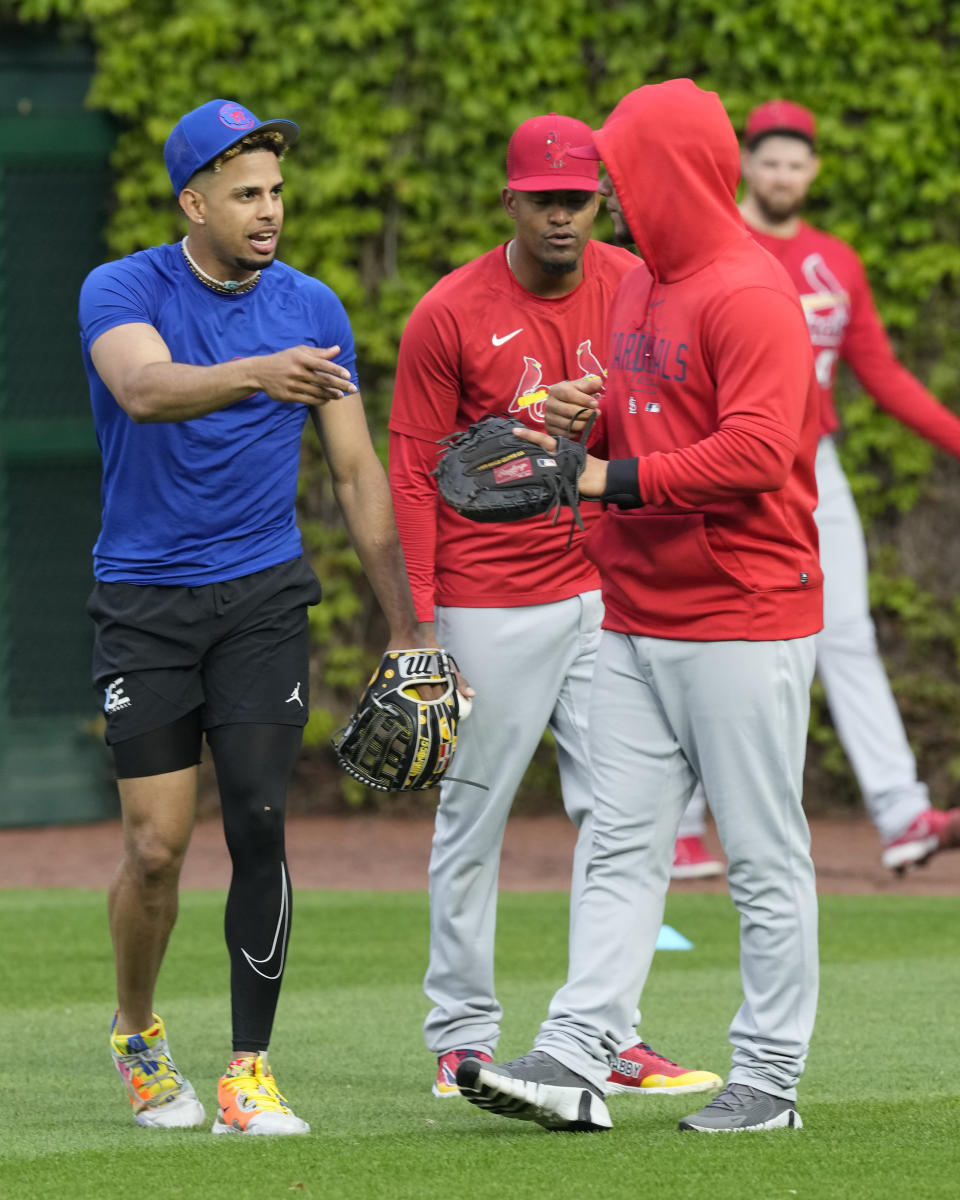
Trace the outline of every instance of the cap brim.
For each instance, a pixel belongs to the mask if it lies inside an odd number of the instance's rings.
[[[511,190],[525,192],[554,191],[588,191],[595,192],[599,190],[599,180],[594,176],[578,176],[566,170],[560,173],[547,174],[507,180],[507,185]]]
[[[744,140],[748,147],[765,137],[772,136],[781,136],[797,138],[807,142],[812,148],[815,144],[816,139],[814,133],[807,129],[803,129],[787,124],[774,124],[760,128],[755,128],[745,132]]]
[[[567,151],[568,156],[574,158],[596,161],[600,161],[602,156],[599,149],[595,142],[572,148]]]
[[[290,147],[298,141],[300,133],[299,127],[292,121],[285,119],[274,119],[255,126],[252,130],[245,131],[238,140],[242,140],[242,137],[247,136],[251,133],[262,132],[278,132],[283,136],[286,146]]]

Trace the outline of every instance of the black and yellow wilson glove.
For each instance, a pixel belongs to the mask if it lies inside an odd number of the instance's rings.
[[[457,693],[455,660],[444,649],[416,648],[385,653],[347,725],[333,736],[332,744],[342,769],[368,787],[384,791],[421,790],[437,786],[452,761],[457,742],[458,721],[467,714],[469,702]],[[416,689],[423,684],[440,685],[445,691],[435,700],[423,700]]]

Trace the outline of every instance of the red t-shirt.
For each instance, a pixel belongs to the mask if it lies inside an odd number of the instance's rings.
[[[960,419],[948,410],[896,359],[880,320],[861,261],[852,247],[842,240],[802,222],[796,235],[790,238],[775,237],[750,228],[755,239],[784,265],[799,293],[814,351],[821,410],[821,433],[833,433],[839,426],[833,398],[837,361],[844,358],[879,407],[938,447],[960,458]]]
[[[569,295],[546,299],[524,290],[508,267],[502,245],[445,276],[417,303],[401,339],[390,422],[390,484],[418,618],[432,621],[434,604],[468,607],[505,607],[555,602],[600,586],[595,569],[583,555],[579,530],[568,549],[570,526],[565,512],[555,526],[542,516],[515,523],[478,524],[461,517],[439,499],[431,473],[437,462],[437,441],[490,413],[510,413],[531,426],[543,428],[542,402],[519,410],[514,400],[542,385],[602,373],[609,307],[619,281],[639,261],[631,252],[591,240],[584,251],[584,279]],[[585,502],[580,510],[587,528],[600,516],[599,506]]]

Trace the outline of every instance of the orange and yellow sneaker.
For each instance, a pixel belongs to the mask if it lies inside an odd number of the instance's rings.
[[[264,1054],[240,1056],[232,1061],[218,1083],[218,1115],[211,1129],[214,1134],[288,1135],[310,1133],[310,1125],[296,1116],[279,1090]]]
[[[201,1125],[205,1122],[205,1113],[193,1087],[181,1074],[172,1059],[162,1020],[154,1013],[154,1024],[146,1030],[131,1034],[118,1034],[116,1030],[117,1018],[115,1013],[109,1039],[112,1058],[126,1086],[136,1123],[142,1126],[156,1128],[183,1128]]]
[[[651,1095],[678,1094],[705,1092],[720,1088],[723,1082],[720,1076],[708,1071],[692,1070],[679,1065],[654,1051],[644,1042],[640,1041],[622,1052],[615,1062],[604,1088],[606,1094],[617,1093]]]

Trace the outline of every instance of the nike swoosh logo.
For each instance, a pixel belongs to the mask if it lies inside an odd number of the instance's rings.
[[[287,876],[282,864],[281,867],[281,900],[279,917],[272,944],[268,955],[262,959],[255,959],[241,946],[241,950],[251,969],[263,978],[270,980],[278,979],[283,971],[290,911]],[[259,968],[269,966],[276,955],[279,946],[279,964],[275,972],[271,974]]]
[[[521,327],[506,335],[501,337],[495,334],[491,336],[492,346],[498,347],[509,341],[521,332],[523,327]]]

